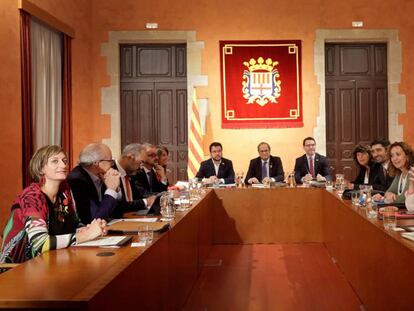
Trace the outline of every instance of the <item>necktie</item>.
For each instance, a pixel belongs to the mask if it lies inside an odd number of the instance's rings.
[[[153,179],[152,172],[153,171],[148,171],[147,173],[149,185],[149,191],[152,192]]]
[[[314,179],[315,176],[314,165],[313,161],[313,157],[309,157],[309,163],[310,173]]]
[[[130,177],[127,175],[126,174],[124,178],[125,188],[126,200],[127,202],[131,202],[132,200],[132,192],[130,182]]]
[[[263,178],[268,177],[267,166],[267,161],[265,161],[264,163],[263,161],[262,168],[262,179],[265,179]]]

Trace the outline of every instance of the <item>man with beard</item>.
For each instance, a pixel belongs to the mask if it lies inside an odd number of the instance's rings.
[[[210,153],[211,158],[202,162],[199,170],[196,175],[197,178],[202,179],[202,182],[208,184],[230,184],[234,183],[235,174],[234,171],[232,161],[228,159],[222,157],[222,147],[221,143],[217,142],[212,142],[209,147]]]

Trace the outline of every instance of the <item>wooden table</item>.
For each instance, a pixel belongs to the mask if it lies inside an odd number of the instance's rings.
[[[414,243],[400,237],[398,233],[385,231],[380,221],[367,219],[361,211],[353,208],[349,202],[342,201],[334,194],[321,189],[298,188],[294,189],[278,188],[274,189],[216,189],[211,191],[188,212],[178,214],[170,230],[158,236],[152,245],[146,249],[126,247],[117,249],[73,248],[49,252],[0,275],[0,308],[31,309],[58,309],[65,308],[81,310],[178,310],[183,306],[206,258],[211,244],[303,242],[319,242],[324,243],[368,310],[411,310],[412,303],[408,292],[414,287]],[[102,257],[96,255],[103,252],[113,252],[114,256]]]

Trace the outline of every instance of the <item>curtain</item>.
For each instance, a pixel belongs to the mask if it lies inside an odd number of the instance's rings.
[[[62,123],[62,146],[66,151],[68,155],[70,162],[73,156],[72,143],[72,117],[71,113],[72,107],[72,96],[71,73],[71,42],[72,38],[64,34],[63,37],[63,100]],[[69,168],[72,164],[69,162]]]
[[[32,99],[33,103],[32,108],[32,118],[34,126],[33,145],[35,150],[45,145],[50,144],[61,145],[62,125],[62,34],[46,26],[35,19],[31,18],[30,26],[31,44],[32,78]]]
[[[22,111],[22,163],[23,183],[23,187],[26,187],[31,181],[31,177],[28,168],[29,162],[33,154],[33,133],[32,110],[31,78],[31,56],[30,33],[30,15],[21,10],[20,15],[20,41],[21,63],[21,89]]]

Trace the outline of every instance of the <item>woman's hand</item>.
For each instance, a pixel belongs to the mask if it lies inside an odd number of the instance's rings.
[[[89,224],[87,226],[80,229],[78,231],[76,234],[76,239],[78,243],[80,243],[92,240],[100,236],[102,236],[106,235],[106,221],[98,218],[99,219],[95,219]]]
[[[391,192],[386,192],[384,196],[384,202],[387,203],[392,203],[396,200],[396,196],[397,197],[395,193]]]
[[[380,194],[378,193],[374,195],[373,194],[372,199],[375,201],[380,201],[384,200],[384,197]]]

